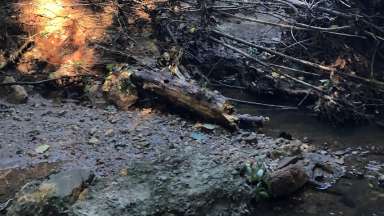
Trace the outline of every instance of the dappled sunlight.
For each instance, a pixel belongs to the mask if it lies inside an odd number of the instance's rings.
[[[25,56],[29,56],[39,60],[47,62],[58,69],[53,75],[54,77],[71,76],[90,72],[97,59],[94,49],[88,45],[102,40],[106,38],[106,29],[112,25],[115,8],[110,2],[100,6],[100,10],[94,11],[94,9],[87,8],[87,5],[74,0],[33,0],[31,1],[22,1],[19,5],[21,11],[20,20],[26,30],[34,42],[34,48]]]

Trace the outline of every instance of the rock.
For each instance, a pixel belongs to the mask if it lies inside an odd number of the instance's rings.
[[[280,169],[281,169],[291,164],[295,164],[298,160],[302,159],[302,157],[295,156],[291,156],[289,157],[285,157],[278,162],[277,168]]]
[[[108,104],[104,97],[102,89],[102,84],[98,81],[94,81],[87,85],[86,84],[85,90],[84,88],[85,94],[94,106],[99,107],[101,107]]]
[[[6,209],[11,205],[12,201],[11,199],[7,200],[6,202],[2,203],[0,203],[0,215],[3,214],[4,214],[6,213]]]
[[[106,130],[104,135],[108,137],[109,137],[113,136],[114,130],[112,129],[108,129]]]
[[[65,171],[50,176],[48,180],[43,181],[42,183],[35,181],[27,184],[17,193],[12,205],[8,208],[7,213],[8,216],[18,216],[22,215],[24,216],[47,215],[62,215],[70,205],[76,201],[79,195],[84,189],[93,179],[93,175],[91,171],[86,169],[79,169],[75,170]]]
[[[57,115],[58,117],[62,117],[66,115],[67,113],[67,111],[66,110],[62,110],[58,112]]]
[[[253,144],[257,144],[257,142],[258,142],[256,133],[251,133],[250,135],[242,138],[242,140],[246,142],[246,143]]]
[[[96,145],[100,142],[99,139],[95,138],[97,137],[93,137],[88,140],[88,144],[92,145]]]
[[[35,148],[35,152],[38,154],[43,154],[49,150],[50,146],[46,144],[42,144],[44,145],[40,145]]]
[[[289,140],[282,138],[280,138],[275,141],[282,143],[284,143],[278,147],[277,150],[284,153],[285,156],[294,156],[303,153],[303,150],[307,151],[311,150],[308,147],[308,145],[304,144],[299,140],[295,139],[293,140]],[[303,146],[304,145],[306,146]],[[305,149],[306,148],[308,149]]]
[[[120,170],[119,175],[122,176],[128,176],[129,172],[127,168],[124,168]]]
[[[217,128],[219,126],[211,124],[207,123],[201,124],[203,123],[198,123],[193,127],[200,129],[205,132],[211,132]]]
[[[167,163],[167,166],[159,166],[158,163],[142,162],[139,164],[134,164],[129,168],[129,174],[124,176],[110,178],[98,181],[89,191],[89,199],[77,201],[70,210],[70,216],[86,216],[101,215],[105,216],[122,215],[138,216],[161,215],[171,215],[168,213],[173,213],[176,215],[188,215],[192,216],[207,215],[243,215],[244,211],[247,211],[247,204],[250,203],[254,196],[253,190],[250,190],[245,181],[239,174],[235,175],[232,174],[235,169],[225,164],[218,165],[211,162],[212,158],[200,154],[196,152],[189,154],[187,159],[185,154],[178,152],[174,159],[180,162],[174,163]]]
[[[124,110],[128,110],[133,104],[135,104],[138,99],[138,94],[135,85],[130,81],[131,73],[127,71],[124,71],[120,73],[113,73],[109,76],[107,78],[102,88],[103,92],[107,95],[108,100],[117,105],[120,109]]]
[[[383,188],[384,188],[384,175],[382,175],[378,177],[378,185]]]
[[[6,96],[7,100],[9,103],[18,104],[26,103],[28,99],[28,94],[24,87],[20,85],[12,85],[14,86],[5,87],[5,92],[7,92]],[[8,76],[4,79],[3,83],[13,83],[17,81],[13,78],[14,77]]]
[[[305,143],[310,143],[311,141],[312,140],[308,137],[303,137],[302,141]]]
[[[292,135],[288,133],[283,131],[283,133],[282,131],[279,135],[280,138],[288,139],[286,140],[292,140]]]
[[[340,150],[333,152],[333,155],[338,156],[343,156],[349,153],[351,149],[350,148],[346,148],[348,149]]]
[[[324,155],[316,153],[305,153],[301,155],[303,156],[303,160],[298,160],[297,164],[303,167],[305,171],[310,178],[309,180],[312,185],[316,186],[317,189],[323,190],[329,188],[333,184],[340,178],[345,174],[345,170],[344,166],[340,165],[339,161],[335,158],[328,155]]]
[[[89,135],[92,136],[94,136],[97,132],[98,128],[96,127],[95,127],[91,128],[91,130],[89,131]]]
[[[283,168],[272,173],[270,177],[270,191],[272,196],[275,197],[282,197],[291,194],[296,191],[302,187],[307,183],[309,179],[303,167],[296,165],[290,165]]]

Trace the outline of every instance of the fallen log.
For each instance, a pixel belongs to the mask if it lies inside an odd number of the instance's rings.
[[[177,106],[187,109],[201,117],[205,120],[217,123],[229,129],[237,129],[240,127],[257,127],[261,126],[270,119],[267,118],[236,114],[234,107],[231,104],[229,99],[217,92],[199,86],[193,81],[179,78],[166,70],[158,70],[153,68],[143,67],[139,67],[130,67],[122,69],[118,73],[113,73],[107,77],[103,86],[104,95],[112,102],[116,104],[119,108],[126,109],[138,101],[138,92],[147,92],[159,96]]]
[[[140,86],[144,90],[156,94],[179,106],[183,107],[205,118],[216,122],[229,128],[236,129],[238,126],[239,117],[234,113],[234,108],[224,96],[218,93],[199,87],[195,84],[175,77],[170,74],[160,72],[154,72],[144,69],[134,71],[131,75],[132,81],[136,86]]]

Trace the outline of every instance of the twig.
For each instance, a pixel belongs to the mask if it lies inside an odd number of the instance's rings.
[[[230,39],[241,43],[247,45],[264,51],[281,57],[291,60],[295,62],[299,63],[316,68],[321,70],[330,71],[328,72],[334,71],[334,68],[329,67],[321,65],[315,63],[300,59],[290,56],[287,55],[277,51],[254,44],[239,38],[237,38],[231,35],[215,30],[212,30],[214,33],[219,35]]]
[[[2,66],[1,64],[0,70],[1,70],[8,67],[10,65],[16,63],[23,53],[33,44],[33,40],[32,39],[28,39],[19,49],[10,55],[10,56]]]
[[[284,24],[266,21],[264,20],[251,18],[249,17],[244,17],[224,12],[218,11],[217,10],[218,13],[233,17],[234,18],[240,19],[252,22],[260,23],[261,24],[277,26],[278,27],[291,29],[298,30],[304,30],[311,31],[315,30],[324,32],[331,31],[337,31],[342,30],[349,29],[352,27],[350,26],[346,26],[332,27],[326,28],[313,26],[302,23],[290,23],[286,20],[283,20],[288,23],[290,24]]]
[[[252,58],[255,62],[263,66],[267,67],[269,66],[268,64],[253,57],[249,55],[243,51],[228,44],[224,43],[224,42],[217,39],[211,36],[210,39],[234,51],[243,55],[244,56],[248,57],[248,56]]]
[[[234,102],[246,104],[253,105],[262,106],[278,108],[285,109],[296,109],[294,110],[298,109],[297,107],[287,106],[271,104],[262,103],[249,101],[241,100],[228,97],[226,97],[229,101],[233,101]]]
[[[244,90],[248,88],[241,86],[230,85],[217,81],[210,81],[212,82],[208,85],[215,86],[217,86],[229,88],[236,89]]]
[[[65,76],[57,78],[48,79],[44,80],[29,82],[16,82],[4,83],[0,83],[0,87],[12,86],[17,85],[39,85],[44,84],[50,82],[66,79],[82,77],[99,77],[95,75],[90,75],[86,74],[88,75],[81,75],[69,76]]]
[[[214,41],[221,44],[226,47],[244,56],[265,67],[270,68],[271,68],[271,65],[268,64],[259,60],[252,56],[239,49],[225,43],[211,36],[209,38]],[[325,92],[320,88],[316,86],[310,84],[298,79],[286,74],[284,74],[278,71],[275,71],[275,72],[303,85],[304,85],[313,89],[324,94]]]
[[[310,91],[307,92],[307,93],[297,105],[299,107],[303,106],[302,105],[307,99],[310,95]]]
[[[370,69],[371,70],[370,73],[370,78],[373,79],[374,79],[374,66],[377,52],[380,45],[380,43],[376,42],[376,45],[373,52],[371,60]]]
[[[291,71],[304,74],[313,76],[317,76],[318,77],[322,75],[318,75],[320,74],[310,72],[297,69],[288,67],[286,66],[274,64],[270,64],[271,66],[283,69],[290,71]]]

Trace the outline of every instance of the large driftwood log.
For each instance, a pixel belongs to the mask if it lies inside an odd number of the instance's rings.
[[[141,86],[142,90],[148,91],[163,97],[175,104],[181,106],[190,110],[209,120],[211,120],[228,127],[234,129],[238,127],[239,118],[234,113],[234,108],[225,97],[218,93],[199,87],[195,84],[173,76],[163,72],[155,72],[144,69],[133,71],[131,76],[132,80],[137,86]]]
[[[237,129],[240,127],[254,127],[261,126],[268,118],[245,115],[239,115],[235,113],[235,109],[230,103],[228,99],[219,93],[199,86],[193,81],[188,81],[185,78],[172,75],[170,71],[141,66],[137,67],[123,66],[118,73],[113,73],[108,76],[103,86],[103,90],[108,99],[115,103],[118,107],[126,109],[137,101],[138,92],[143,91],[155,94],[176,105],[187,109],[200,116],[205,120],[220,124],[230,129]]]

